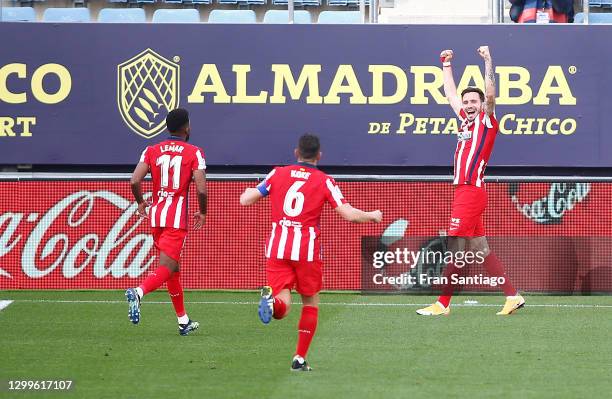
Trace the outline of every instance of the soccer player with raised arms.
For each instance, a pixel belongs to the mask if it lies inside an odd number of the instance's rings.
[[[311,371],[306,356],[317,327],[318,317],[319,293],[322,287],[322,262],[320,240],[320,217],[324,204],[328,203],[345,219],[354,223],[379,222],[383,219],[380,210],[365,212],[351,206],[344,198],[334,179],[319,170],[317,164],[321,158],[320,143],[317,135],[305,134],[299,138],[298,148],[294,150],[297,160],[297,164],[274,168],[256,188],[247,188],[240,198],[240,203],[245,206],[252,205],[265,196],[270,196],[272,223],[272,229],[265,250],[267,260],[266,269],[268,285],[262,289],[258,313],[261,320],[264,324],[270,323],[271,319],[282,319],[288,314],[291,304],[291,291],[294,287],[301,296],[303,305],[298,328],[298,338],[296,350],[291,365],[292,371]]]
[[[495,254],[490,251],[485,235],[482,217],[487,204],[487,195],[484,182],[484,173],[491,154],[499,127],[495,114],[495,102],[496,94],[494,69],[491,55],[488,46],[481,46],[477,51],[484,61],[485,67],[485,93],[474,87],[465,88],[459,98],[453,76],[451,62],[454,54],[452,50],[445,50],[439,55],[443,66],[443,73],[445,94],[453,110],[463,123],[457,135],[458,139],[454,159],[454,176],[453,183],[455,187],[448,237],[448,249],[454,253],[465,251],[480,252],[487,273],[494,277],[503,277],[505,281],[501,286],[506,298],[505,306],[497,315],[509,315],[524,305],[525,300],[512,285],[504,270],[503,266]],[[461,275],[461,269],[451,262],[447,266],[443,276],[448,280],[443,286],[441,295],[435,303],[425,308],[417,310],[418,314],[427,316],[448,315],[450,311],[450,302],[454,289],[452,276]]]
[[[207,192],[205,171],[206,167],[203,151],[198,147],[187,143],[190,137],[190,127],[188,111],[178,108],[170,112],[165,119],[170,136],[158,144],[147,147],[143,152],[131,178],[132,192],[138,205],[138,216],[149,218],[155,245],[159,252],[159,265],[138,287],[128,289],[125,294],[129,305],[128,315],[133,324],[138,324],[140,320],[140,306],[143,296],[157,289],[165,283],[178,319],[179,335],[187,335],[199,327],[199,323],[190,319],[185,312],[183,289],[180,280],[179,261],[188,230],[189,222],[187,209],[188,191],[191,181],[195,180],[199,210],[194,215],[194,230],[200,229],[206,221],[207,203]],[[153,183],[153,200],[151,205],[143,199],[141,184],[144,178],[150,171]],[[150,205],[148,216],[147,209]]]

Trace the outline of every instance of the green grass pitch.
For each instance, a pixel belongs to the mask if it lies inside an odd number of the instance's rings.
[[[166,292],[153,293],[143,302],[141,323],[136,327],[129,322],[122,291],[63,292],[1,291],[0,298],[15,301],[0,312],[0,379],[3,385],[0,398],[51,397],[82,398],[334,398],[575,398],[608,397],[612,391],[612,297],[577,297],[527,296],[527,306],[511,317],[495,316],[504,301],[502,296],[458,296],[453,303],[461,305],[467,299],[479,301],[477,306],[455,306],[449,317],[427,318],[415,315],[416,304],[429,303],[434,297],[416,296],[365,296],[353,294],[323,294],[318,330],[308,357],[314,370],[310,373],[291,373],[289,367],[295,344],[299,306],[295,306],[287,319],[264,326],[258,321],[255,303],[258,297],[254,292],[186,292],[187,310],[192,318],[201,322],[201,329],[187,337],[178,336],[175,316]],[[11,380],[69,379],[74,381],[74,390],[62,393],[7,392],[5,382]]]

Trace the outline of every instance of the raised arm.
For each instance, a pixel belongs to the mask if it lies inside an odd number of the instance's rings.
[[[443,64],[443,73],[444,89],[445,95],[450,105],[457,116],[459,116],[461,109],[461,100],[458,96],[456,85],[454,81],[451,64],[451,60],[454,54],[452,50],[445,50],[440,53],[440,58]]]
[[[483,58],[485,65],[485,110],[486,114],[490,116],[494,113],[495,105],[496,92],[495,83],[495,76],[493,64],[492,59],[488,46],[481,46],[478,50],[479,55]]]
[[[372,222],[379,223],[382,219],[382,212],[379,210],[368,212],[363,211],[359,209],[355,208],[348,203],[345,203],[335,208],[335,211],[339,213],[341,217],[350,222],[357,223],[363,223]]]

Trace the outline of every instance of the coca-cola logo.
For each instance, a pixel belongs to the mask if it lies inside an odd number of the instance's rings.
[[[557,224],[561,223],[563,216],[574,208],[579,203],[586,199],[590,191],[591,187],[591,183],[550,183],[547,192],[544,196],[529,202],[522,202],[519,198],[521,191],[520,183],[509,183],[509,193],[513,203],[518,211],[527,218],[539,224]]]
[[[111,191],[102,190],[98,191],[78,191],[67,196],[49,207],[42,216],[35,212],[6,212],[0,216],[0,229],[4,228],[0,236],[0,261],[22,248],[19,260],[23,273],[30,278],[43,278],[59,268],[64,278],[73,278],[89,268],[89,274],[96,278],[103,278],[110,275],[115,278],[128,277],[134,278],[139,276],[153,264],[155,256],[151,254],[153,240],[150,234],[135,233],[143,219],[133,218],[137,208],[135,203]],[[0,276],[10,278],[10,273],[0,267]],[[34,227],[28,233],[27,228],[34,223]]]

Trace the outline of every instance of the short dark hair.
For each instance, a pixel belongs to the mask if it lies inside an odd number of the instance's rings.
[[[320,149],[320,143],[319,139],[316,135],[310,134],[305,134],[300,137],[298,145],[298,152],[300,157],[304,159],[311,160],[316,158],[319,153]]]
[[[189,124],[189,115],[188,111],[182,108],[178,108],[169,112],[166,118],[166,124],[167,128],[170,133],[176,133],[180,131],[185,125]]]
[[[484,102],[485,98],[484,92],[480,89],[476,87],[468,87],[461,92],[461,97],[463,100],[464,95],[468,93],[478,93],[480,98],[481,102]]]

